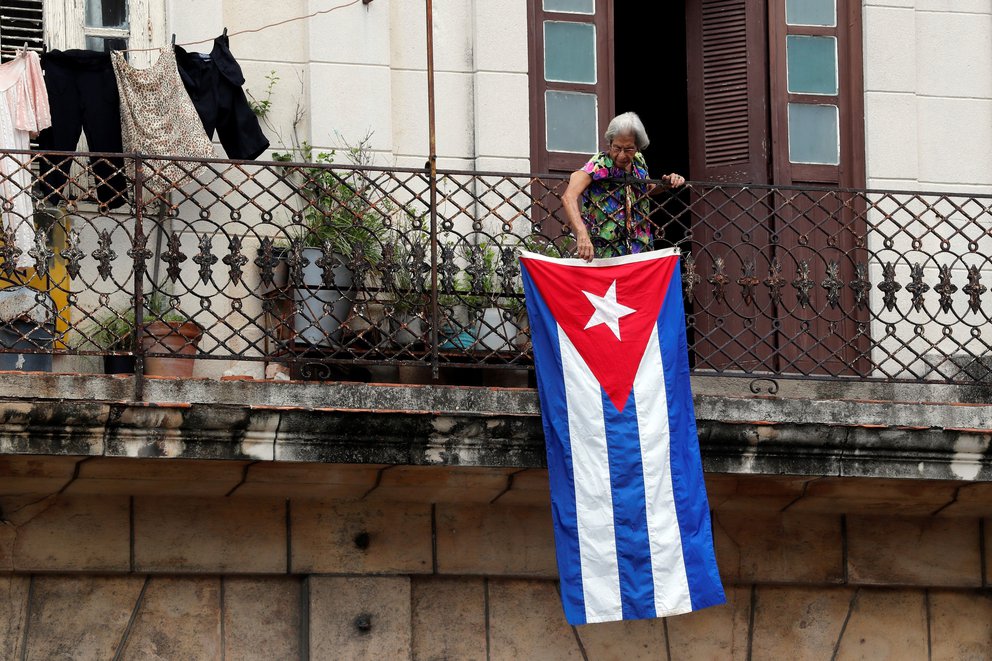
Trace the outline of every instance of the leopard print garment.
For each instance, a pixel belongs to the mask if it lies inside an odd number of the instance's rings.
[[[174,51],[166,47],[152,66],[146,69],[136,69],[126,61],[122,52],[112,52],[112,61],[120,97],[123,145],[124,151],[145,154],[208,158],[214,155],[212,142],[206,134],[201,120],[179,76]],[[178,188],[203,168],[192,163],[149,159],[144,174],[146,187],[157,194],[174,187]],[[129,176],[134,177],[134,162],[129,160]]]

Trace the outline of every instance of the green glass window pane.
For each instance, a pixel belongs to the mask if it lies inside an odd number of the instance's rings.
[[[596,151],[598,139],[597,120],[597,99],[595,95],[571,92],[546,91],[546,124],[547,146],[548,151],[585,153],[590,154]]]
[[[794,163],[826,164],[831,165],[839,164],[839,115],[838,106],[789,103],[788,108],[789,159]]]
[[[822,94],[833,95],[838,93],[836,37],[788,35],[787,40],[787,59],[788,89],[790,93]]]
[[[595,84],[596,78],[595,25],[582,23],[546,21],[544,25],[545,51],[545,79],[549,81]]]
[[[835,0],[786,0],[786,23],[792,25],[836,26],[836,9]]]
[[[558,12],[588,14],[594,14],[595,10],[595,0],[543,0],[543,10],[549,12]]]

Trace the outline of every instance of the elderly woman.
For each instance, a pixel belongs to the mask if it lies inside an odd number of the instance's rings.
[[[605,257],[636,253],[652,249],[653,235],[648,218],[649,208],[647,196],[661,190],[682,186],[685,180],[681,175],[671,173],[661,177],[662,187],[656,187],[653,183],[636,184],[637,180],[649,179],[646,163],[641,152],[649,146],[649,140],[640,118],[634,112],[627,112],[612,119],[604,135],[608,149],[595,155],[579,170],[572,174],[562,200],[566,215],[576,240],[578,257],[590,262],[594,257]]]

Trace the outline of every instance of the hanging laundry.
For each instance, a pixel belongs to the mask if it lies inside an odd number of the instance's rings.
[[[51,124],[49,102],[38,55],[32,51],[23,50],[12,60],[0,65],[0,149],[28,150],[30,137]],[[18,269],[32,267],[35,261],[28,253],[36,243],[31,193],[32,177],[28,168],[30,159],[28,155],[4,153],[0,159],[3,222],[7,228],[13,231],[15,247],[21,251],[15,262]]]
[[[119,95],[109,53],[84,50],[55,50],[41,55],[41,66],[44,71],[51,107],[52,125],[38,136],[38,146],[43,151],[76,151],[81,133],[85,133],[88,149],[94,152],[120,153],[122,149]],[[123,172],[124,162],[122,158],[93,158],[90,162],[97,200],[112,209],[127,203],[127,181]],[[40,158],[41,190],[46,199],[54,204],[69,199],[68,183],[73,159]]]
[[[113,51],[111,56],[120,96],[123,144],[125,151],[156,155],[175,155],[193,158],[208,158],[214,156],[212,143],[205,130],[178,73],[174,51],[170,48],[164,50],[154,64],[146,69],[136,69],[125,60],[123,52]],[[187,162],[167,161],[151,159],[148,163],[151,171],[143,182],[152,192],[159,193],[173,187],[179,187],[203,167]]]
[[[262,131],[257,116],[252,112],[242,87],[245,81],[241,68],[230,51],[228,35],[224,34],[216,38],[210,53],[188,52],[180,46],[174,47],[180,77],[201,119],[208,136],[213,136],[215,130],[229,158],[247,160],[254,160],[270,146]]]

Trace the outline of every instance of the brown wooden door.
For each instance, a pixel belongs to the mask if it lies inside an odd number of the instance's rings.
[[[696,369],[777,371],[809,374],[862,372],[865,368],[866,310],[857,288],[865,279],[863,208],[858,194],[838,192],[837,186],[863,186],[863,137],[861,131],[860,23],[855,0],[838,0],[833,21],[820,16],[786,15],[786,0],[687,0],[687,39],[690,117],[690,179],[718,183],[796,186],[797,190],[704,186],[693,191],[693,251],[700,280],[693,305],[696,327]],[[797,108],[821,117],[827,105],[837,109],[837,155],[805,155],[802,142],[790,143],[790,123]],[[807,55],[823,53],[835,46],[836,89],[822,83],[822,63]]]
[[[695,370],[752,371],[769,364],[777,345],[773,324],[776,313],[773,302],[766,296],[760,296],[758,280],[771,270],[773,221],[769,212],[767,189],[739,191],[737,183],[765,184],[769,181],[769,156],[767,68],[767,37],[763,0],[686,0],[690,180],[718,184],[698,186],[691,191],[690,253],[700,280],[690,307],[695,330]],[[720,188],[719,183],[733,184],[732,188]]]

